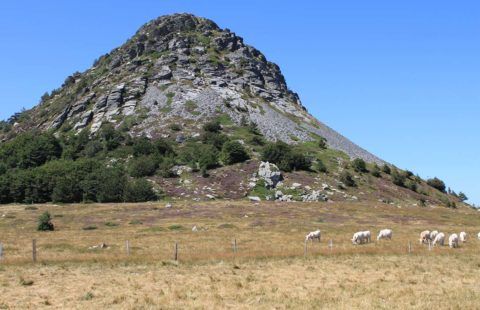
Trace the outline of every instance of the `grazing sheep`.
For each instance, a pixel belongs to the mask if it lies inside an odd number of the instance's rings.
[[[430,240],[433,241],[434,241],[436,237],[439,232],[437,230],[433,230],[435,231],[430,232]]]
[[[352,240],[352,244],[360,244],[367,243],[371,242],[371,232],[369,231],[361,231],[354,234]]]
[[[478,234],[478,239],[480,239],[480,231]]]
[[[461,233],[460,231],[459,238],[460,242],[464,243],[465,241],[466,243],[467,237],[467,233],[463,231]]]
[[[387,239],[391,240],[393,235],[393,233],[391,229],[384,229],[380,231],[377,237],[377,241],[381,240],[382,239]]]
[[[428,243],[428,241],[431,241],[430,236],[430,231],[426,230],[427,231],[423,231],[420,233],[420,237],[419,241],[421,244],[426,243]]]
[[[455,234],[450,235],[449,240],[449,247],[452,248],[457,248],[459,245],[459,240],[458,235],[454,233]]]
[[[305,241],[311,240],[313,242],[314,239],[318,239],[319,243],[321,240],[321,232],[320,230],[316,230],[316,231],[311,232],[306,235]]]
[[[445,235],[444,233],[440,232],[441,233],[437,233],[433,241],[433,246],[439,245],[443,246],[444,245]]]

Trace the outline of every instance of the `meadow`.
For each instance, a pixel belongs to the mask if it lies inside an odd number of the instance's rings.
[[[0,265],[0,308],[96,308],[103,307],[124,309],[233,308],[322,308],[349,309],[372,308],[401,309],[405,308],[474,309],[480,305],[480,241],[475,237],[480,230],[480,213],[468,208],[450,209],[443,207],[419,207],[411,205],[391,205],[378,202],[286,203],[267,202],[256,204],[244,201],[214,201],[196,203],[176,201],[170,209],[163,203],[68,205],[10,205],[2,207],[0,213],[0,241],[3,245],[3,255]],[[436,229],[447,234],[463,231],[469,232],[469,240],[457,249],[442,247],[429,248],[418,243],[419,233],[425,229]],[[382,228],[391,228],[394,232],[393,240],[355,246],[350,241],[352,234],[359,230],[371,230],[374,237]],[[37,217],[46,210],[51,213],[56,230],[52,232],[36,232]],[[304,250],[305,233],[317,229],[322,229],[322,242],[308,243],[306,257]],[[32,238],[37,241],[37,263],[32,263]],[[178,247],[178,261],[173,260],[175,243]],[[107,248],[89,249],[104,242]],[[127,239],[129,243],[129,254],[126,245]],[[234,239],[237,245],[234,253]]]

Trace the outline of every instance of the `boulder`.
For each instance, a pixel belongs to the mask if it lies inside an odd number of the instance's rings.
[[[251,202],[261,202],[261,198],[257,196],[250,196],[248,197]]]
[[[261,162],[257,173],[259,178],[264,180],[266,188],[275,188],[280,181],[284,179],[281,172],[277,166],[268,162]]]
[[[315,190],[310,193],[311,194],[306,194],[302,196],[302,201],[307,202],[328,201],[326,200],[328,200],[326,196],[319,191],[315,191]]]

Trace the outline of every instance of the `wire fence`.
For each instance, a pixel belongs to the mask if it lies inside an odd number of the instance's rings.
[[[94,243],[98,238],[84,236],[79,240],[66,239],[38,238],[28,240],[24,239],[12,244],[0,242],[0,263],[7,264],[14,264],[48,262],[105,262],[124,261],[151,262],[156,261],[167,262],[171,261],[180,262],[190,262],[253,259],[296,257],[313,257],[335,255],[388,254],[405,255],[412,254],[441,253],[447,250],[449,246],[433,247],[431,243],[423,244],[416,242],[402,240],[401,242],[390,241],[376,242],[360,245],[353,245],[343,240],[336,241],[332,238],[321,242],[311,241],[282,244],[275,244],[264,239],[249,239],[245,240],[234,238],[221,242],[214,240],[197,239],[177,240],[161,240],[157,243],[146,243],[141,240],[120,240],[109,243]],[[460,247],[459,251],[474,251],[473,248]]]

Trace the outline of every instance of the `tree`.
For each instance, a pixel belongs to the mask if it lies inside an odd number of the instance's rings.
[[[458,197],[462,202],[467,201],[468,199],[468,198],[465,193],[461,192],[459,192]]]
[[[442,192],[445,192],[446,188],[446,187],[445,183],[441,180],[438,178],[436,177],[432,179],[428,179],[427,182],[428,185]]]
[[[132,147],[133,149],[133,154],[136,158],[137,157],[145,156],[153,154],[155,151],[155,147],[153,143],[147,137],[143,136],[142,137],[134,139]]]
[[[221,159],[223,163],[227,165],[231,165],[237,163],[243,162],[249,159],[249,156],[243,145],[237,141],[228,141],[223,145],[221,153]]]
[[[124,202],[140,202],[153,201],[158,199],[157,195],[153,189],[152,184],[148,181],[144,179],[137,179],[127,183],[125,190],[124,197]]]
[[[345,186],[352,187],[356,186],[356,184],[352,176],[348,171],[344,170],[340,175],[340,180]]]
[[[356,172],[363,173],[363,172],[367,172],[366,165],[366,164],[364,160],[360,158],[357,158],[352,161],[352,166]]]
[[[390,174],[391,173],[391,169],[390,166],[389,166],[386,164],[385,163],[382,167],[382,171],[386,174]]]
[[[288,172],[295,170],[309,170],[311,166],[311,159],[309,158],[299,151],[295,150],[290,146],[282,141],[267,144],[263,149],[262,154],[262,160],[274,163],[282,170]]]
[[[40,215],[40,216],[38,219],[38,225],[37,230],[40,231],[54,231],[54,226],[52,222],[51,221],[51,216],[49,212],[47,211]]]
[[[150,176],[154,175],[157,169],[158,165],[156,161],[153,156],[144,156],[134,159],[132,159],[130,163],[128,168],[130,176],[137,178]]]

